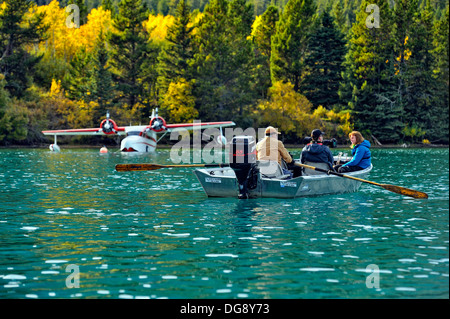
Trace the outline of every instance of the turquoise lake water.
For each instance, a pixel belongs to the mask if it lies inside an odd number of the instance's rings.
[[[399,195],[369,184],[363,184],[357,193],[288,200],[272,199],[239,200],[234,198],[207,198],[191,168],[170,169],[142,172],[116,172],[114,168],[117,163],[151,163],[170,164],[169,150],[157,150],[155,154],[131,156],[110,150],[109,154],[99,154],[98,149],[63,149],[61,153],[52,153],[45,149],[0,149],[0,298],[50,299],[55,298],[190,298],[240,299],[267,298],[295,299],[300,298],[449,298],[449,149],[376,149],[372,151],[374,167],[367,180],[403,186],[429,193],[429,200],[417,200]],[[293,148],[292,152],[297,159],[300,151]]]

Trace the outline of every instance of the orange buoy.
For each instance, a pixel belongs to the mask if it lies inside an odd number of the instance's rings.
[[[108,151],[108,150],[105,146],[100,149],[100,153],[107,153]]]

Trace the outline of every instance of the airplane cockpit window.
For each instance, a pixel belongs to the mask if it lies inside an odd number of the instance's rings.
[[[131,132],[127,132],[127,136],[131,136],[136,135],[134,136],[139,136],[140,132],[136,131],[129,131]]]

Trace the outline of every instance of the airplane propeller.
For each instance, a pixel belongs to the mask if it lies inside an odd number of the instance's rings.
[[[108,134],[117,134],[117,132],[116,127],[117,127],[116,123],[112,120],[110,118],[110,114],[108,110],[106,114],[106,119],[102,121],[101,125],[100,123],[100,129],[97,131],[99,132],[103,131],[103,133]]]
[[[155,110],[153,110],[150,122],[150,129],[156,132],[160,132],[166,130],[167,130],[166,124],[165,120],[161,117],[158,116],[158,109],[157,107],[155,112]]]
[[[163,122],[158,118],[156,118],[153,122],[152,126],[151,124],[151,129],[156,130],[154,131],[163,130],[167,128],[165,127]]]

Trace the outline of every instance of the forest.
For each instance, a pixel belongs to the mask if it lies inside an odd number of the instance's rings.
[[[233,120],[240,128],[273,126],[279,128],[283,142],[297,144],[316,127],[326,132],[325,138],[336,138],[342,143],[348,143],[348,133],[356,129],[374,144],[449,144],[449,0],[152,0],[0,0],[0,145],[40,145],[49,141],[40,131],[51,129],[97,127],[108,110],[118,125],[147,124],[154,107],[169,122]]]

